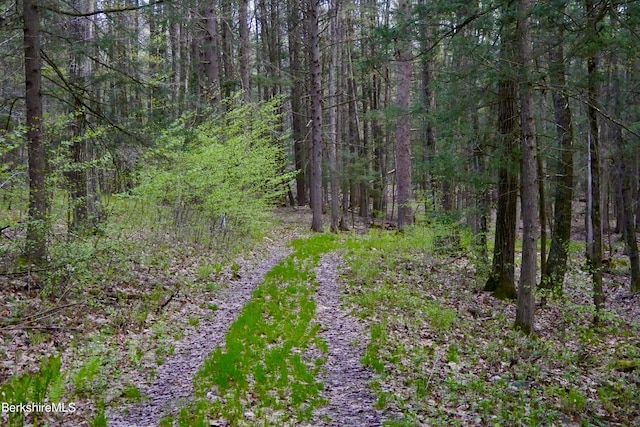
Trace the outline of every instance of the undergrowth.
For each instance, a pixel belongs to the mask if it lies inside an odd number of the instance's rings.
[[[587,298],[589,292],[588,283],[578,279],[570,297],[552,301],[536,315],[541,331],[540,337],[526,337],[512,329],[514,309],[512,304],[496,300],[482,292],[476,265],[472,262],[470,242],[459,228],[450,224],[432,223],[415,227],[403,233],[374,232],[349,239],[348,268],[343,275],[347,284],[348,302],[355,305],[355,312],[368,323],[370,338],[362,362],[376,374],[370,385],[376,396],[376,409],[385,410],[389,426],[429,425],[436,426],[504,425],[514,426],[575,425],[637,425],[640,408],[640,382],[636,365],[640,347],[635,333],[609,313],[601,315],[606,325],[594,329],[589,320],[594,317]]]
[[[6,395],[10,389],[13,394],[0,400],[11,404],[32,400],[31,392],[19,384],[34,384],[47,372],[49,365],[43,364],[37,372],[37,360],[53,353],[62,364],[55,394],[44,396],[47,402],[60,393],[64,402],[76,401],[78,412],[65,415],[64,422],[87,422],[93,426],[106,425],[103,407],[145,399],[140,390],[129,384],[122,384],[121,374],[133,368],[148,378],[152,378],[158,365],[163,364],[174,352],[173,341],[180,338],[188,326],[197,326],[198,318],[184,318],[182,323],[169,318],[176,300],[183,295],[194,296],[218,291],[228,276],[236,274],[238,266],[229,266],[236,255],[259,242],[259,234],[242,234],[230,229],[223,235],[194,220],[179,227],[168,223],[162,206],[152,206],[134,198],[113,196],[102,199],[107,220],[96,233],[66,237],[62,232],[52,235],[50,249],[51,265],[36,272],[21,262],[18,246],[8,239],[0,240],[3,308],[0,320],[0,333],[13,337],[7,340],[0,336],[0,354],[12,340],[27,341],[26,350],[9,354],[0,368],[0,383]],[[28,425],[47,418],[34,412],[26,417],[11,416],[11,425]],[[61,200],[54,203],[52,216],[60,215]],[[201,303],[209,313],[216,307]],[[0,423],[10,421],[6,414]]]

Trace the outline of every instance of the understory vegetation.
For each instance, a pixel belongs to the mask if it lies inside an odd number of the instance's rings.
[[[100,197],[101,220],[90,230],[73,230],[70,223],[71,206],[66,193],[56,186],[65,180],[64,170],[52,171],[50,178],[53,195],[48,220],[53,226],[49,246],[49,263],[42,267],[29,264],[23,255],[26,226],[27,188],[18,184],[2,191],[3,216],[0,220],[0,285],[3,303],[0,309],[0,353],[7,355],[0,366],[1,400],[14,403],[73,401],[78,403],[74,417],[105,425],[104,406],[139,401],[145,398],[126,372],[137,371],[146,379],[153,378],[158,367],[174,354],[174,342],[216,310],[214,305],[203,303],[206,295],[215,294],[238,275],[238,256],[243,261],[264,255],[266,249],[257,247],[273,225],[271,211],[274,201],[281,198],[290,174],[283,170],[283,152],[279,139],[272,130],[277,119],[278,101],[234,107],[232,98],[227,111],[193,127],[185,115],[156,141],[156,145],[139,163],[133,189]],[[26,418],[37,423],[61,423],[69,414],[44,415],[34,412]],[[24,413],[1,420],[22,426]],[[191,309],[188,316],[178,316],[178,309]],[[281,226],[281,233],[290,233],[288,226]]]
[[[388,426],[470,425],[638,425],[640,395],[638,321],[625,314],[625,300],[615,297],[624,268],[615,263],[605,280],[610,303],[598,326],[593,326],[588,273],[572,259],[564,296],[547,295],[545,306],[538,305],[536,335],[526,336],[512,328],[515,304],[495,299],[482,290],[486,268],[473,248],[471,234],[456,222],[432,219],[402,232],[370,229],[367,233],[321,234],[292,241],[292,253],[267,273],[225,336],[224,345],[210,353],[193,379],[195,394],[175,415],[163,418],[161,426],[234,425],[297,425],[310,423],[314,410],[326,404],[319,379],[327,355],[327,345],[317,333],[322,326],[315,320],[314,269],[321,254],[338,250],[348,263],[340,272],[345,304],[357,320],[366,323],[367,335],[361,338],[367,345],[360,361],[371,371],[375,408],[383,412]],[[2,325],[3,341],[13,331],[13,360],[3,363],[2,397],[15,403],[39,401],[51,403],[76,402],[76,413],[14,415],[4,419],[10,426],[59,424],[70,419],[83,420],[93,426],[108,426],[108,410],[149,400],[135,378],[153,379],[158,368],[174,355],[176,343],[220,308],[207,301],[239,277],[239,260],[262,257],[269,249],[270,236],[262,249],[246,240],[254,255],[240,249],[226,255],[174,235],[158,233],[139,234],[122,227],[120,240],[97,235],[85,241],[87,255],[100,251],[103,264],[69,253],[67,276],[40,273],[47,286],[33,289],[27,301],[24,290],[15,288],[6,306],[11,310]],[[128,200],[114,202],[113,215],[132,215]],[[280,222],[279,231],[299,236],[300,224]],[[28,319],[11,314],[28,307],[35,315]],[[287,210],[278,212],[285,219]]]
[[[362,361],[377,374],[370,385],[377,394],[377,408],[402,416],[388,425],[493,425],[515,426],[564,425],[638,425],[640,421],[640,376],[637,369],[640,355],[639,324],[615,298],[611,298],[610,310],[602,314],[604,321],[597,328],[592,323],[593,313],[589,304],[590,286],[587,272],[573,260],[563,298],[548,298],[546,305],[537,307],[538,324],[537,335],[526,336],[512,328],[511,321],[515,314],[515,305],[494,298],[482,291],[483,281],[467,244],[460,248],[442,247],[437,235],[459,233],[456,229],[441,223],[427,228],[417,227],[404,234],[372,233],[350,241],[348,256],[350,268],[344,272],[349,303],[354,304],[356,313],[369,325],[370,341]],[[608,275],[609,296],[624,285],[617,282],[616,275]]]

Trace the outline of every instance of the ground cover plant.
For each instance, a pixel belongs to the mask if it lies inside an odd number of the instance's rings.
[[[3,315],[0,321],[0,347],[4,356],[0,371],[3,400],[19,403],[38,400],[52,403],[73,401],[77,405],[73,414],[28,415],[25,421],[56,425],[66,422],[99,419],[105,406],[146,399],[130,374],[132,370],[143,378],[152,378],[157,367],[173,354],[174,343],[201,318],[207,318],[217,308],[206,303],[203,295],[216,294],[236,273],[238,248],[252,248],[252,240],[238,236],[226,244],[192,241],[193,233],[199,226],[180,228],[189,232],[182,237],[172,228],[150,230],[151,218],[158,218],[151,207],[144,208],[139,200],[126,199],[110,201],[112,218],[121,218],[123,222],[113,222],[106,230],[108,235],[92,235],[51,247],[61,265],[50,270],[3,276]],[[48,377],[49,365],[42,361],[53,355],[58,359],[57,376],[49,388],[37,393],[32,388]],[[24,417],[12,417],[11,425],[23,425]],[[189,311],[191,317],[180,315],[180,308]],[[216,252],[211,246],[225,247],[225,252]],[[243,259],[251,258],[251,253],[244,253]]]
[[[586,273],[574,260],[563,298],[548,299],[546,305],[537,307],[538,326],[536,335],[526,336],[511,327],[516,307],[482,292],[482,277],[477,275],[468,246],[443,255],[434,250],[435,234],[446,232],[448,225],[436,224],[427,229],[418,227],[404,234],[372,233],[350,241],[349,268],[344,273],[349,302],[356,305],[355,311],[369,324],[370,342],[362,361],[377,373],[371,385],[377,393],[377,407],[403,416],[388,425],[627,425],[637,425],[640,420],[640,376],[635,366],[640,349],[639,324],[616,296],[620,286],[611,278],[608,293],[612,308],[601,316],[607,320],[597,327],[592,324],[593,314],[589,299],[590,291]]]

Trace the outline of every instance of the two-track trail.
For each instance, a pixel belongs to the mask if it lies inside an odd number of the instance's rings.
[[[193,378],[207,356],[219,346],[224,346],[226,333],[251,298],[253,292],[270,270],[291,253],[288,243],[293,236],[282,236],[269,240],[266,255],[258,261],[241,266],[239,273],[240,279],[232,282],[207,302],[218,307],[213,316],[199,322],[197,329],[175,344],[175,350],[157,370],[156,375],[150,384],[138,377],[137,385],[147,397],[143,402],[106,411],[110,427],[144,427],[157,426],[163,416],[174,414],[192,399],[194,391]],[[361,321],[342,308],[340,299],[342,292],[338,269],[343,262],[338,251],[323,255],[314,271],[318,286],[314,296],[316,303],[316,320],[321,326],[320,336],[326,341],[328,350],[326,363],[318,380],[324,384],[322,395],[329,404],[315,409],[311,423],[299,424],[310,426],[382,426],[383,414],[373,408],[375,400],[367,385],[374,375],[362,366],[360,360],[367,343],[368,335]],[[307,215],[294,214],[285,219],[290,230],[303,232],[309,225]]]

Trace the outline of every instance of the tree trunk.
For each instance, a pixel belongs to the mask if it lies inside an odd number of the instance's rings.
[[[400,116],[398,120],[396,139],[396,166],[398,213],[398,229],[403,230],[413,222],[411,203],[411,156],[410,133],[410,114],[411,58],[410,44],[405,40],[399,40],[396,52],[396,59],[398,63],[398,79],[396,101]],[[411,18],[408,0],[401,0],[398,7],[398,25],[403,26],[408,24]]]
[[[499,137],[502,144],[502,164],[499,168],[498,175],[498,197],[492,270],[485,286],[484,290],[492,292],[495,297],[502,299],[516,299],[516,294],[514,276],[517,193],[517,168],[514,158],[517,124],[516,83],[508,77],[503,77],[499,83],[498,94],[499,98],[498,125]],[[504,61],[511,64],[513,58],[513,47],[511,41],[505,39],[502,53]]]
[[[240,39],[239,50],[240,76],[243,94],[243,99],[246,103],[251,101],[249,64],[249,34],[248,11],[248,0],[239,0],[239,27]]]
[[[516,313],[515,325],[526,333],[531,333],[534,329],[535,293],[537,266],[538,212],[538,192],[536,186],[536,136],[533,95],[533,64],[530,29],[529,24],[529,15],[532,5],[531,0],[519,0],[517,9],[518,23],[519,66],[521,71],[520,82],[521,142],[522,169],[521,174],[521,199],[523,228],[522,259]]]
[[[637,238],[635,229],[632,182],[634,179],[632,171],[633,157],[626,149],[621,127],[619,124],[611,122],[610,125],[615,151],[614,161],[617,172],[617,177],[620,193],[622,216],[622,232],[627,248],[627,252],[629,257],[631,270],[631,282],[630,291],[633,293],[640,292],[640,260],[638,251]],[[611,61],[611,66],[613,70],[612,81],[612,85],[613,111],[616,117],[622,118],[623,112],[622,98],[619,85],[622,78],[619,71],[617,60],[614,55]]]
[[[300,40],[302,36],[299,10],[297,1],[290,0],[289,5],[289,15],[287,24],[288,28],[288,45],[290,61],[290,72],[292,80],[291,89],[291,118],[292,136],[294,143],[294,160],[296,171],[296,193],[298,206],[303,206],[308,203],[306,187],[305,166],[305,157],[303,127],[305,114],[303,110],[303,88],[301,72],[300,45]]]
[[[311,167],[312,167],[310,188],[311,192],[312,224],[312,230],[318,232],[322,231],[322,119],[322,97],[320,55],[319,36],[319,18],[320,0],[308,0],[307,20],[309,28],[310,66],[311,88],[312,141]]]
[[[205,74],[208,80],[207,95],[211,103],[215,106],[221,101],[221,88],[220,69],[218,57],[219,48],[219,38],[217,20],[214,4],[206,7],[205,14],[206,42],[205,45]]]
[[[26,116],[28,147],[29,186],[29,220],[27,227],[25,254],[30,264],[41,265],[47,260],[47,240],[49,225],[47,220],[48,198],[45,184],[46,162],[46,153],[42,138],[41,60],[40,55],[40,13],[35,0],[23,0],[23,6],[26,104]]]
[[[561,291],[567,269],[568,247],[570,240],[573,191],[573,133],[572,116],[568,97],[565,92],[566,87],[563,46],[560,42],[556,47],[552,47],[550,51],[549,78],[553,89],[552,93],[555,121],[560,152],[560,159],[557,167],[555,193],[554,224],[551,234],[551,245],[547,261],[546,269],[542,276],[541,287]],[[562,31],[559,29],[558,40],[562,40]]]
[[[602,258],[603,254],[602,239],[600,172],[600,147],[598,117],[597,118],[598,92],[597,83],[598,65],[596,48],[591,47],[587,61],[588,80],[587,101],[587,116],[589,124],[589,146],[591,202],[590,216],[592,233],[590,242],[587,242],[588,252],[593,284],[593,298],[597,314],[604,307],[605,301],[602,283]],[[593,0],[585,0],[588,23],[588,28],[591,33],[592,37],[597,37],[598,29],[597,30],[598,13],[595,8]],[[599,319],[596,313],[595,322]]]
[[[85,51],[76,51],[71,53],[69,69],[69,80],[72,99],[70,103],[73,107],[74,118],[71,127],[71,137],[72,143],[71,152],[73,163],[72,169],[68,174],[70,195],[72,206],[72,220],[69,225],[69,231],[73,233],[85,233],[96,227],[100,216],[98,194],[91,176],[95,171],[89,164],[92,158],[91,142],[86,135],[87,120],[84,103],[87,99],[88,79],[92,72],[90,60],[88,54],[88,43],[92,37],[92,21],[85,17],[72,17],[70,25],[71,32],[70,37],[76,46],[84,46]],[[79,0],[76,5],[76,10],[87,13],[91,11],[92,3],[86,0]]]
[[[331,197],[330,204],[331,208],[330,217],[330,228],[333,233],[339,230],[340,213],[339,192],[339,182],[337,156],[338,136],[338,122],[337,73],[339,51],[339,31],[338,27],[339,19],[339,0],[333,0],[331,8],[330,27],[330,32],[331,54],[328,75],[328,100],[329,104],[328,113],[328,132],[330,140],[329,145],[328,160],[330,172],[330,193]]]

